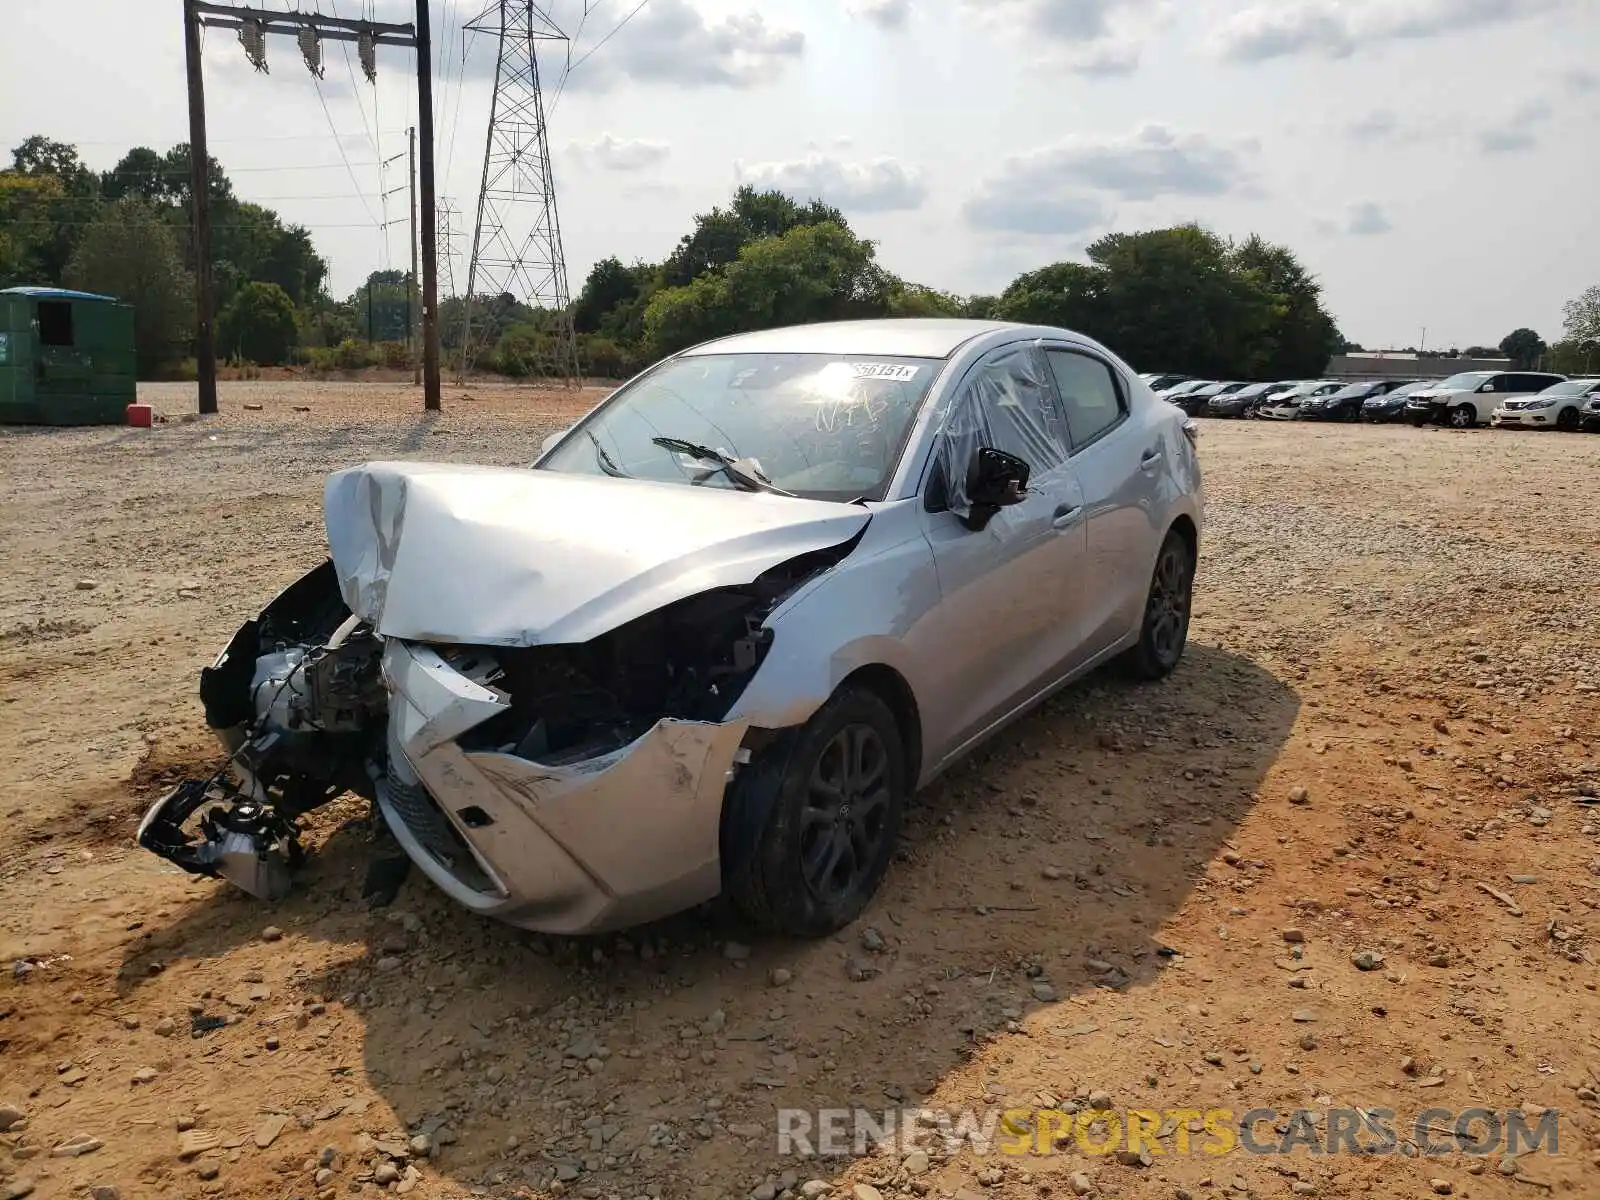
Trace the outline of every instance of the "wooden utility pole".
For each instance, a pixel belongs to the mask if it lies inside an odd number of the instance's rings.
[[[424,395],[426,411],[441,411],[440,371],[437,308],[437,275],[433,98],[429,0],[417,0],[416,46],[419,104],[418,124],[421,132],[422,250],[423,293],[422,306]]]
[[[411,259],[411,271],[408,292],[408,338],[411,348],[414,387],[420,385],[422,380],[418,320],[419,316],[417,300],[419,283],[418,274],[418,250],[416,172],[416,126],[409,131],[408,165],[408,179],[410,186],[409,220]]]
[[[195,266],[196,324],[196,356],[198,395],[198,411],[202,414],[214,414],[218,411],[217,396],[214,318],[214,296],[212,276],[209,202],[208,155],[199,16],[192,0],[184,0],[184,25],[190,133],[192,231]]]
[[[370,81],[376,78],[376,49],[385,45],[416,48],[421,145],[422,277],[423,382],[426,410],[440,410],[433,132],[432,68],[428,0],[417,0],[417,26],[330,17],[320,14],[219,3],[214,0],[183,0],[191,121],[191,149],[195,156],[194,181],[199,326],[197,344],[201,412],[215,412],[215,364],[206,173],[205,126],[199,35],[200,25],[239,31],[258,70],[266,70],[263,46],[267,34],[311,38],[300,45],[314,74],[321,76],[319,41],[323,39],[358,43],[362,67]],[[372,336],[370,278],[368,336]]]

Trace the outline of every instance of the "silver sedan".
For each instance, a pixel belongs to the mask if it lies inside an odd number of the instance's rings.
[[[410,860],[463,906],[524,927],[562,934],[642,923],[724,894],[772,930],[819,936],[853,921],[875,893],[891,860],[905,802],[986,738],[1072,680],[1113,659],[1147,680],[1170,674],[1183,654],[1203,518],[1194,426],[1102,344],[1065,330],[972,320],[884,320],[810,325],[732,336],[670,356],[618,389],[523,469],[380,461],[334,473],[324,495],[330,557],[271,603],[201,676],[201,699],[229,758],[212,778],[189,781],[149,809],[139,841],[192,872],[224,877],[262,897],[282,895],[301,856],[299,818],[345,790],[369,796]]]

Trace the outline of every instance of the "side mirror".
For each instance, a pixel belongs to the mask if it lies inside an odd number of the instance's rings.
[[[1027,463],[1014,455],[989,447],[979,447],[975,452],[969,468],[967,487],[968,496],[973,504],[998,508],[1016,504],[1025,499],[1031,472]]]
[[[541,443],[541,456],[549,451],[570,431],[570,427],[548,435]]]
[[[1031,471],[1027,463],[1018,457],[990,447],[979,447],[975,451],[968,470],[967,491],[971,509],[970,515],[961,519],[967,527],[975,531],[983,529],[1001,508],[1017,504],[1025,500]]]
[[[1490,393],[1494,391],[1494,387],[1492,382],[1486,382],[1476,390],[1480,393]]]

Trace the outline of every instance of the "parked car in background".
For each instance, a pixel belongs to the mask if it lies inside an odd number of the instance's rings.
[[[1568,379],[1550,386],[1533,396],[1525,399],[1508,399],[1491,413],[1491,424],[1496,427],[1577,430],[1581,426],[1584,406],[1592,399],[1600,396],[1600,379]]]
[[[1582,429],[1587,432],[1600,432],[1600,394],[1594,394],[1587,402],[1581,414],[1580,420]]]
[[[1351,383],[1335,391],[1306,399],[1301,405],[1299,415],[1301,419],[1354,420],[1361,418],[1364,402],[1374,396],[1386,394],[1408,382],[1404,380],[1383,380]]]
[[[1192,377],[1183,374],[1173,373],[1143,373],[1140,377],[1153,392],[1159,393],[1165,389],[1189,381]]]
[[[1451,376],[1430,388],[1411,393],[1405,411],[1405,418],[1414,425],[1420,426],[1428,423],[1447,424],[1454,428],[1468,428],[1489,422],[1493,411],[1510,398],[1526,399],[1565,379],[1563,375],[1539,372],[1497,371],[1468,371]]]
[[[1282,392],[1260,407],[1257,416],[1272,420],[1291,420],[1299,418],[1301,405],[1309,399],[1330,394],[1345,386],[1340,381],[1317,380],[1301,383]]]
[[[531,468],[390,460],[350,467],[327,479],[323,509],[330,555],[244,624],[199,681],[204,714],[227,760],[215,773],[187,781],[146,811],[138,843],[193,874],[225,878],[264,900],[281,897],[302,854],[297,819],[350,789],[367,798],[407,855],[437,887],[472,912],[533,930],[574,935],[644,923],[726,893],[756,925],[791,935],[823,936],[856,919],[891,866],[908,797],[1074,678],[1114,659],[1145,680],[1169,676],[1184,654],[1202,523],[1202,480],[1192,423],[1153,396],[1110,349],[1069,330],[984,321],[906,319],[825,323],[733,335],[679,352],[636,376],[546,445]]]
[[[1241,418],[1254,415],[1255,408],[1262,402],[1294,386],[1293,382],[1255,383],[1228,393],[1222,393],[1210,398],[1207,405],[1207,416]]]
[[[1177,403],[1180,397],[1210,385],[1214,381],[1199,379],[1190,379],[1163,389],[1155,390],[1158,398],[1172,402]]]
[[[1362,418],[1373,423],[1395,422],[1403,419],[1405,406],[1410,396],[1416,392],[1432,386],[1432,381],[1415,381],[1401,384],[1389,392],[1371,396],[1364,401],[1362,407]]]
[[[1231,394],[1249,385],[1246,381],[1228,381],[1211,383],[1202,388],[1188,392],[1174,400],[1189,416],[1198,416],[1206,413],[1210,401],[1219,396]]]

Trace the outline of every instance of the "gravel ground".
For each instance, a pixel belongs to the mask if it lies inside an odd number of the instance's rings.
[[[1212,422],[1203,427],[1210,517],[1188,658],[1170,682],[1143,688],[1096,676],[1057,698],[918,800],[885,892],[857,928],[813,945],[750,938],[722,913],[697,913],[617,939],[541,939],[469,917],[413,876],[392,908],[369,912],[358,898],[366,861],[364,805],[343,801],[317,813],[305,886],[276,907],[182,875],[129,843],[144,804],[213,757],[194,693],[196,674],[239,623],[320,554],[320,479],[330,468],[382,456],[526,462],[546,435],[600,397],[474,386],[429,421],[407,386],[225,384],[220,416],[183,424],[193,389],[150,389],[169,421],[153,430],[0,431],[0,990],[0,1195],[77,1196],[112,1185],[124,1196],[322,1197],[350,1194],[737,1198],[834,1189],[843,1196],[1419,1196],[1600,1196],[1600,945],[1600,673],[1595,669],[1598,437]],[[1157,1112],[1161,1154],[1094,1154],[1072,1136],[1053,1154],[911,1152],[822,1159],[777,1152],[778,1109],[1074,1109]],[[1330,1155],[1176,1152],[1191,1109],[1311,1111],[1319,1137],[1351,1108],[1393,1111],[1403,1144],[1423,1109],[1560,1110],[1558,1153]]]

